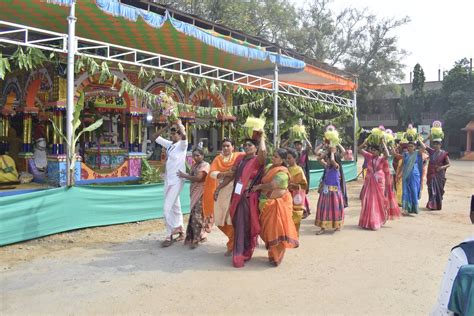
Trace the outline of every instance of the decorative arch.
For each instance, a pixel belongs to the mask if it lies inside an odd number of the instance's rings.
[[[22,94],[22,90],[17,77],[9,77],[6,81],[4,88],[2,92],[2,98],[0,101],[0,105],[3,105],[2,112],[14,113],[15,101],[20,101]]]
[[[189,100],[192,105],[197,106],[205,106],[217,108],[221,108],[225,107],[226,103],[226,98],[220,93],[221,92],[212,94],[208,89],[204,88],[200,88],[196,90],[189,96]],[[208,103],[206,104],[208,105],[203,105],[204,102]]]
[[[98,82],[99,74],[91,76],[87,73],[82,73],[75,81],[75,103],[79,98],[81,90],[82,91],[91,84]],[[116,88],[119,89],[119,81],[129,81],[126,75],[121,72],[115,71],[113,70],[110,72],[118,78],[116,85]],[[129,108],[134,107],[136,100],[126,92],[122,95]]]
[[[52,86],[53,88],[53,82],[49,73],[46,68],[41,68],[31,73],[27,80],[25,87],[25,108],[36,108],[36,99],[38,96],[38,92],[43,91],[47,91],[47,95],[51,96]]]
[[[159,77],[157,77],[147,84],[144,90],[153,94],[158,95],[161,91],[165,91],[167,86],[173,89],[173,95],[171,96],[176,102],[183,103],[185,98],[183,91],[177,86],[167,81],[166,81]]]

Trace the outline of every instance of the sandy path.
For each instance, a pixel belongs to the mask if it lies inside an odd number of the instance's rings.
[[[302,224],[301,248],[288,251],[282,265],[277,268],[269,267],[263,246],[256,250],[254,258],[242,269],[232,269],[230,258],[224,257],[224,237],[217,229],[211,234],[207,243],[195,250],[179,245],[166,249],[160,248],[157,240],[163,237],[161,224],[157,221],[83,230],[0,248],[0,313],[4,315],[47,314],[91,315],[126,314],[243,314],[264,314],[427,315],[435,301],[443,270],[451,247],[474,232],[468,217],[470,198],[473,193],[474,163],[455,161],[448,172],[448,181],[443,212],[422,211],[416,218],[403,218],[389,223],[378,232],[360,230],[357,225],[360,208],[357,198],[362,181],[349,184],[351,207],[347,209],[345,227],[340,233],[315,236],[314,214]],[[311,196],[314,208],[317,193],[313,192]],[[420,204],[426,204],[426,188]]]

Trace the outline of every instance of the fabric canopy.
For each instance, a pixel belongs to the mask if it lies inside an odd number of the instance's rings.
[[[279,56],[253,45],[232,41],[225,38],[212,35],[212,33],[173,18],[167,12],[164,16],[145,10],[122,4],[116,0],[81,0],[76,3],[76,14],[77,18],[76,31],[77,36],[132,48],[148,51],[239,71],[246,71],[254,69],[272,68],[274,63],[278,62],[279,66],[300,69],[305,67],[305,62],[286,56]],[[68,8],[57,4],[69,5],[71,0],[56,0],[46,3],[42,0],[13,0],[3,4],[0,13],[0,19],[11,22],[67,34],[67,24]]]
[[[201,28],[174,18],[166,11],[164,15],[123,4],[116,0],[82,0],[76,2],[76,13],[77,19],[76,34],[81,37],[184,59],[210,65],[272,78],[275,62],[279,67],[281,81],[309,89],[338,90],[356,90],[356,85],[352,80],[342,75],[307,64],[300,60],[266,51],[264,48]],[[67,33],[67,16],[71,0],[11,0],[3,3],[0,18],[2,20],[62,33]]]
[[[279,71],[279,81],[308,89],[315,90],[330,90],[353,91],[357,89],[356,83],[350,79],[337,75],[308,64],[302,69],[289,69],[287,68]],[[265,77],[270,79],[273,78],[273,74],[274,70],[270,68],[266,69],[261,69],[249,72],[255,75]]]

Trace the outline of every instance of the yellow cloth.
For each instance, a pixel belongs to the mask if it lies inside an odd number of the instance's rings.
[[[0,155],[0,183],[17,182],[18,182],[18,174],[14,160],[9,156],[7,155]]]
[[[403,184],[403,179],[402,175],[403,171],[403,159],[399,159],[396,174],[396,183],[395,185],[397,202],[400,207],[402,204]]]

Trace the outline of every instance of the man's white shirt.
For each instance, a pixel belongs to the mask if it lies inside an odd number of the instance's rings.
[[[184,180],[177,176],[177,173],[180,169],[182,172],[186,172],[186,168],[185,164],[188,144],[187,140],[181,140],[175,143],[161,137],[161,136],[156,139],[156,142],[165,148],[167,153],[165,179],[168,184],[174,184],[179,183]]]
[[[451,251],[446,268],[445,269],[437,302],[431,313],[431,316],[446,315],[454,315],[454,313],[448,310],[448,306],[452,288],[455,279],[461,266],[469,264],[466,255],[463,250],[459,246]],[[462,242],[466,242],[474,240],[474,236],[471,236]]]

